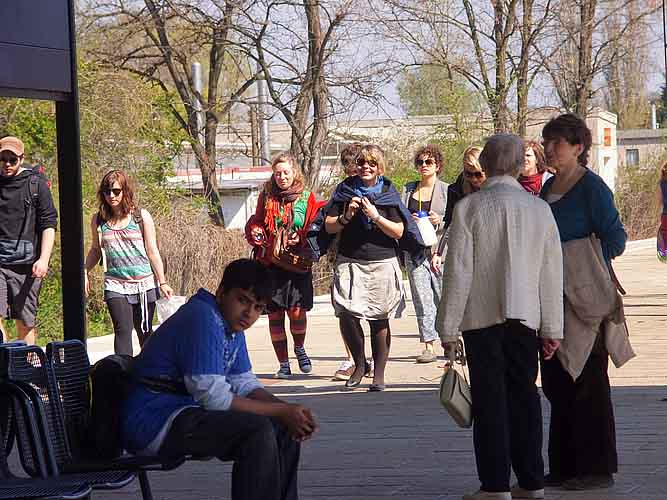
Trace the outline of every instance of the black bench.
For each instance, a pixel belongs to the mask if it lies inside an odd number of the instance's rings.
[[[76,500],[89,497],[91,493],[91,487],[87,482],[68,476],[49,476],[43,454],[41,439],[35,418],[36,412],[30,397],[19,386],[0,378],[0,499],[49,499]],[[17,440],[22,463],[31,465],[26,472],[35,477],[17,477],[10,469],[7,458],[11,452],[14,442],[14,436],[23,431],[22,439]],[[17,430],[20,422],[22,430]]]
[[[9,383],[21,388],[32,405],[37,433],[41,441],[41,453],[44,457],[48,478],[63,477],[89,485],[94,489],[112,489],[121,488],[130,483],[135,477],[139,478],[143,500],[153,500],[148,471],[166,471],[175,469],[188,460],[208,460],[212,457],[149,457],[125,455],[113,460],[90,460],[79,453],[74,433],[69,431],[81,424],[83,415],[89,411],[89,402],[85,398],[90,365],[85,346],[82,342],[74,340],[53,342],[48,345],[46,356],[38,346],[0,346],[0,365],[6,367],[5,379]],[[16,435],[20,445],[31,434],[25,425],[18,425]],[[34,461],[20,453],[24,470],[32,470],[35,476]]]

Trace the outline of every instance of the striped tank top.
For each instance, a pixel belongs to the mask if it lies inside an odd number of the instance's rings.
[[[155,288],[155,284],[151,265],[147,255],[140,225],[131,217],[127,227],[120,229],[111,228],[106,221],[101,227],[101,242],[105,253],[107,269],[105,273],[105,289],[123,294],[138,294],[142,289],[147,290]]]

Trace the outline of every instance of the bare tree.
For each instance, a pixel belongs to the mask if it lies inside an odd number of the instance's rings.
[[[562,0],[558,6],[550,42],[540,47],[541,61],[552,80],[555,91],[563,107],[583,117],[587,115],[592,98],[600,87],[599,79],[618,58],[622,57],[625,44],[620,41],[629,37],[633,27],[647,16],[655,12],[655,7],[651,7],[643,0],[623,0],[601,4],[596,0]],[[613,32],[603,29],[608,20],[623,12],[633,12],[619,28]]]
[[[255,74],[249,71],[243,46],[239,42],[239,28],[246,10],[252,7],[253,1],[212,0],[205,2],[190,0],[90,0],[83,8],[87,35],[94,34],[95,43],[86,44],[89,52],[97,61],[131,72],[156,85],[163,91],[166,102],[176,121],[186,134],[201,172],[204,193],[209,203],[212,220],[221,225],[225,225],[216,174],[216,138],[218,125],[255,81]],[[191,64],[201,58],[208,67],[203,94],[198,91],[191,70]],[[200,106],[205,115],[203,130],[197,116]]]
[[[331,121],[338,115],[346,113],[363,99],[378,100],[377,88],[381,79],[386,78],[381,65],[355,55],[354,46],[362,36],[351,28],[357,2],[350,0],[284,0],[268,1],[264,0],[254,11],[248,11],[248,21],[254,28],[246,30],[245,35],[253,44],[252,57],[256,60],[267,86],[272,105],[291,128],[290,150],[300,161],[308,184],[313,190],[318,187],[322,156],[328,141]]]
[[[603,72],[605,87],[602,92],[607,109],[617,114],[618,118],[619,128],[635,128],[646,127],[650,122],[648,93],[646,87],[646,76],[650,69],[650,60],[648,48],[653,40],[649,39],[650,27],[646,19],[635,20],[635,16],[642,14],[633,9],[629,9],[624,12],[618,11],[606,19],[604,25],[605,37],[610,40],[611,50],[616,55],[609,63]],[[617,36],[627,25],[628,30],[625,36]]]
[[[382,0],[385,8],[380,15],[390,37],[401,40],[412,60],[405,64],[440,64],[444,73],[453,72],[465,78],[472,87],[482,95],[487,105],[496,131],[525,130],[528,102],[528,94],[538,67],[531,63],[532,49],[546,24],[550,9],[550,0],[538,5],[537,0],[491,0],[488,4],[466,0]],[[517,96],[517,115],[516,120],[510,111],[513,95]]]

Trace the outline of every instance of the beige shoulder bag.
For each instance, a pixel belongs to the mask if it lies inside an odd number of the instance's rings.
[[[440,385],[439,398],[442,405],[450,415],[459,427],[466,428],[471,427],[473,419],[471,390],[463,369],[466,363],[462,340],[459,340],[457,344],[455,359],[447,361],[444,369],[444,373],[441,379]],[[455,368],[456,363],[460,365],[460,369]]]

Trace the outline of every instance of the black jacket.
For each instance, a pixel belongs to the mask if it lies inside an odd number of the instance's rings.
[[[46,178],[41,174],[28,167],[24,171],[12,177],[0,176],[0,265],[7,264],[32,264],[39,258],[41,239],[41,233],[48,228],[57,228],[57,214]]]
[[[425,247],[418,229],[410,213],[402,202],[399,194],[389,179],[384,178],[386,190],[381,193],[368,195],[368,199],[374,204],[378,206],[397,208],[405,226],[403,235],[398,241],[398,248],[409,255],[416,266],[420,265],[425,259]],[[331,199],[318,213],[307,233],[307,241],[316,260],[326,253],[335,236],[326,232],[325,225],[326,214],[334,203],[347,202],[356,195],[351,186],[353,177],[348,177],[336,187]]]

